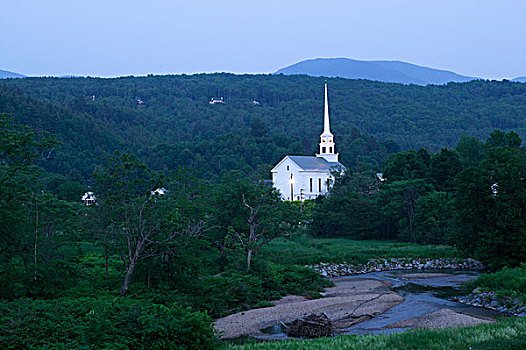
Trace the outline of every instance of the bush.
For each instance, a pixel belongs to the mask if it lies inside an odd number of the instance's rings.
[[[506,296],[521,297],[526,303],[526,265],[524,262],[520,267],[512,268],[505,267],[501,270],[495,273],[483,274],[471,283],[471,287],[477,287],[485,291],[492,291],[497,293],[502,296]]]
[[[329,280],[323,278],[316,272],[312,269],[296,265],[283,265],[271,264],[272,274],[276,284],[280,287],[280,292],[284,294],[288,294],[301,295],[309,293],[318,292],[322,291],[326,287],[333,285]]]
[[[121,298],[113,298],[97,299],[86,297],[76,299],[38,300],[22,299],[12,302],[0,302],[0,348],[9,349],[37,349],[50,347],[54,348],[127,349],[147,348],[156,349],[211,349],[215,347],[216,340],[210,318],[206,313],[193,311],[176,305],[165,306],[145,301]]]

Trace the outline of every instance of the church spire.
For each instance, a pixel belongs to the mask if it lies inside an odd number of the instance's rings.
[[[325,92],[324,111],[324,130],[322,135],[331,135],[332,137],[332,134],[330,130],[329,113],[328,94],[327,88],[327,84],[325,82]]]
[[[330,162],[338,162],[338,153],[335,152],[335,146],[334,139],[333,135],[330,130],[329,114],[328,95],[328,90],[326,82],[325,85],[325,90],[324,113],[324,128],[323,132],[320,136],[319,151],[321,152],[315,156],[320,157],[325,159]]]

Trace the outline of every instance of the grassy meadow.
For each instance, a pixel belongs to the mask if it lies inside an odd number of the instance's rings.
[[[526,302],[526,264],[522,264],[520,267],[510,268],[505,267],[501,270],[493,273],[482,274],[470,284],[473,288],[477,287],[482,291],[490,291],[495,292],[499,295],[505,297],[518,297],[524,302]]]
[[[416,349],[437,350],[454,349],[487,350],[501,349],[512,350],[526,349],[526,318],[509,318],[490,324],[485,324],[472,327],[440,329],[431,330],[427,329],[414,330],[388,335],[380,335],[340,336],[332,338],[323,338],[312,340],[290,340],[260,343],[254,342],[241,345],[226,344],[223,349],[234,350],[331,350],[335,349],[342,350],[403,350]]]
[[[436,258],[463,257],[462,253],[454,247],[443,245],[423,245],[412,243],[371,240],[363,240],[359,241],[342,238],[317,238],[306,236],[296,236],[289,238],[276,238],[267,245],[263,246],[260,252],[260,257],[277,263],[296,264],[302,265],[329,262],[335,263],[344,262],[365,263],[372,258]]]

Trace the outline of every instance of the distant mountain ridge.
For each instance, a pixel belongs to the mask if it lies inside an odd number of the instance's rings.
[[[518,77],[511,80],[511,81],[516,82],[526,83],[526,76],[520,76],[522,77]]]
[[[365,79],[369,80],[393,83],[424,85],[432,84],[437,85],[441,85],[450,82],[465,82],[479,78],[463,76],[450,71],[442,70],[420,66],[401,61],[364,61],[345,58],[316,58],[302,61],[279,70],[274,74],[283,74],[287,75],[302,74],[313,76],[340,77],[351,79]]]
[[[0,79],[15,78],[24,78],[27,76],[24,76],[24,75],[12,72],[3,70],[0,70]]]

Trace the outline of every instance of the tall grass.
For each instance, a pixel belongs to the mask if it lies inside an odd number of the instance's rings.
[[[306,236],[298,236],[291,238],[277,238],[262,248],[260,253],[262,257],[277,263],[284,263],[305,265],[306,264],[314,264],[322,262],[331,262],[336,263],[340,262],[365,263],[372,258],[435,258],[460,257],[461,253],[456,249],[450,246],[442,245],[420,245],[413,243],[405,243],[382,241],[359,241],[341,238],[314,238]]]
[[[510,268],[505,267],[501,270],[493,273],[485,274],[480,275],[477,279],[470,283],[472,287],[478,287],[482,291],[493,291],[502,296],[506,296],[519,297],[526,302],[526,264],[523,263],[520,267]]]
[[[500,349],[513,350],[526,349],[526,318],[510,318],[491,324],[485,324],[472,327],[428,330],[424,329],[414,330],[388,335],[339,336],[334,338],[322,338],[314,340],[293,340],[237,345],[225,345],[224,349],[237,350],[331,350],[335,349],[342,350],[400,350],[419,349],[434,350],[455,349],[488,350]]]

